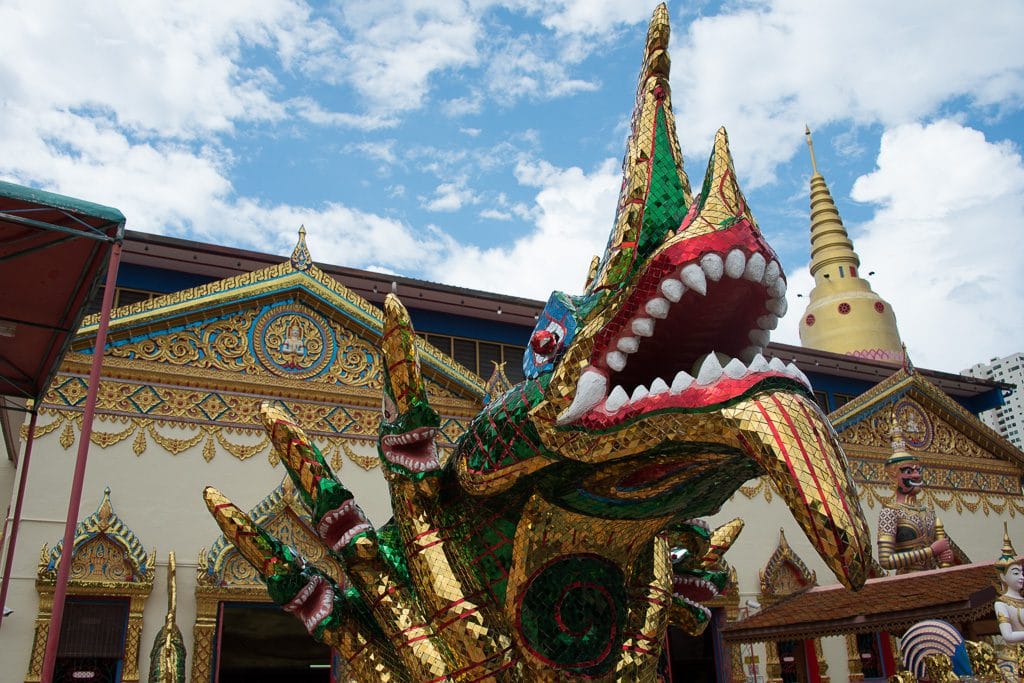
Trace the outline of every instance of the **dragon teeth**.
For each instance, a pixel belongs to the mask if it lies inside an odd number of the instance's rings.
[[[614,351],[607,353],[605,359],[608,367],[617,372],[622,370],[626,367],[627,361],[627,356],[620,351]]]
[[[638,385],[634,390],[630,398],[630,403],[635,403],[642,400],[648,396],[649,392],[647,388],[642,385]]]
[[[642,317],[633,319],[631,326],[632,331],[637,335],[641,337],[649,337],[653,335],[654,329],[654,320],[651,318]]]
[[[769,363],[761,353],[757,353],[750,362],[748,367],[751,372],[760,373],[768,371],[769,367]]]
[[[733,279],[739,279],[744,273],[746,266],[746,258],[743,252],[738,249],[733,249],[728,254],[724,263],[724,267],[726,275]]]
[[[778,299],[774,298],[766,301],[766,309],[780,318],[784,316],[788,309],[788,305],[785,298]]]
[[[622,337],[618,340],[616,345],[619,351],[629,354],[635,353],[639,347],[639,339],[636,337]]]
[[[762,347],[756,345],[752,345],[744,348],[740,353],[738,357],[739,358],[746,363],[751,363],[757,355],[760,355],[763,350]]]
[[[652,396],[661,394],[669,391],[669,387],[664,380],[660,378],[656,378],[651,384],[650,389],[650,393]]]
[[[769,369],[776,372],[785,373],[786,369],[785,363],[780,359],[776,358],[772,358],[769,364]]]
[[[713,351],[706,356],[698,372],[696,381],[698,385],[706,385],[711,384],[719,379],[723,373],[723,369],[715,353]]]
[[[609,395],[605,403],[605,410],[611,413],[615,413],[621,408],[629,402],[629,397],[625,391],[621,386],[616,386]]]
[[[749,331],[748,338],[753,345],[759,346],[762,348],[766,347],[769,343],[770,335],[768,331],[764,329],[754,329]]]
[[[758,326],[763,330],[771,330],[776,329],[779,318],[773,314],[767,314],[758,318],[757,321]]]
[[[768,285],[767,290],[771,297],[780,299],[785,297],[787,286],[785,280],[780,277],[770,285]]]
[[[723,373],[727,376],[733,379],[741,379],[747,372],[747,368],[741,360],[734,358],[727,363],[727,364],[723,369]]]
[[[685,292],[685,288],[681,282],[673,278],[669,278],[662,281],[660,285],[660,290],[667,300],[674,303],[679,301]]]
[[[605,399],[608,381],[606,376],[601,372],[589,366],[581,375],[576,387],[576,392],[572,404],[556,419],[556,424],[563,425],[577,420],[590,410],[598,405]]]
[[[771,286],[776,282],[777,282],[781,274],[781,267],[777,261],[773,260],[766,266],[764,276],[762,282],[767,286]]]
[[[699,266],[695,264],[689,264],[680,270],[680,278],[687,288],[695,291],[703,296],[707,294],[707,283],[704,270]]]
[[[701,267],[707,278],[716,282],[720,280],[724,272],[724,266],[722,258],[718,254],[710,253],[702,257],[700,261]]]
[[[695,379],[690,374],[685,371],[679,371],[676,375],[670,388],[671,393],[678,394],[684,391],[692,385]]]
[[[759,253],[754,253],[748,260],[743,274],[743,278],[751,281],[761,283],[763,280],[767,265],[764,256]]]
[[[811,386],[809,379],[806,376],[795,364],[791,362],[786,367],[786,373],[792,377],[800,381],[809,387]]]
[[[645,307],[645,311],[654,318],[661,319],[667,318],[670,306],[669,301],[663,298],[657,297],[648,301]]]

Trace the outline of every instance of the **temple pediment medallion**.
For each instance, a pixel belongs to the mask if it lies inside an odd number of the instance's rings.
[[[379,351],[382,311],[306,260],[295,258],[275,266],[117,308],[112,312],[106,351],[114,375],[164,383],[179,375],[188,386],[226,386],[249,383],[266,388],[363,390],[380,398],[381,372]],[[425,342],[421,342],[420,355],[431,394],[479,403],[487,392],[484,380]],[[89,361],[99,321],[93,316],[86,319],[72,346],[65,369]],[[65,403],[73,399],[62,395],[60,402]],[[61,387],[65,394],[75,386]]]

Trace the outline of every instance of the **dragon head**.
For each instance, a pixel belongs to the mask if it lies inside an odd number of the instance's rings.
[[[575,297],[556,291],[540,315],[524,359],[525,382],[491,403],[474,425],[478,441],[494,443],[494,449],[462,448],[458,464],[460,481],[471,492],[488,494],[511,487],[525,476],[533,476],[546,497],[560,506],[595,516],[634,520],[664,518],[667,523],[713,514],[746,479],[768,474],[821,555],[845,585],[860,587],[870,564],[869,535],[844,456],[832,427],[814,402],[808,380],[794,364],[764,357],[770,333],[786,310],[786,280],[775,253],[764,238],[739,188],[724,128],[718,131],[700,192],[692,196],[677,139],[669,86],[668,15],[664,4],[656,9],[649,29],[623,169],[623,180],[614,225],[604,255],[593,260],[584,294]],[[515,435],[504,424],[515,423]]]
[[[408,312],[395,294],[387,294],[384,307],[384,321],[381,346],[384,360],[382,417],[378,438],[378,451],[385,470],[390,475],[418,479],[439,474],[440,462],[435,440],[440,424],[439,415],[430,405],[415,344],[415,335]]]

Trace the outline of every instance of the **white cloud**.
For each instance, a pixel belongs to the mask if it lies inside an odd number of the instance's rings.
[[[369,131],[395,127],[399,123],[398,118],[375,115],[327,111],[318,103],[309,97],[301,97],[290,100],[287,104],[290,110],[303,119],[317,125],[327,125]]]
[[[349,41],[341,48],[342,63],[336,68],[361,95],[370,113],[389,114],[420,108],[429,93],[431,77],[437,72],[473,64],[478,60],[476,44],[482,30],[477,15],[463,2],[435,2],[431,0],[405,0],[399,3],[343,3],[341,13],[350,35]]]
[[[960,95],[976,105],[1018,107],[1024,102],[1024,52],[1018,49],[1018,31],[1009,28],[1024,26],[1024,4],[1011,0],[994,0],[983,9],[954,0],[909,0],[895,4],[884,0],[837,0],[829,2],[806,2],[802,0],[759,0],[723,14],[698,18],[672,37],[673,85],[683,150],[702,159],[719,124],[728,126],[739,170],[756,185],[772,181],[775,168],[802,145],[803,124],[814,126],[836,121],[894,126],[934,114],[943,104]]]
[[[618,25],[639,23],[649,19],[655,6],[658,4],[657,0],[645,0],[641,3],[634,0],[563,0],[554,2],[544,2],[542,24],[560,34],[601,34]]]
[[[479,199],[470,189],[465,186],[465,181],[460,179],[453,182],[439,184],[435,191],[434,196],[428,200],[424,199],[422,205],[426,210],[436,212],[453,212],[461,209],[464,205],[478,203]]]
[[[491,208],[483,210],[479,213],[480,218],[502,221],[509,221],[513,219],[512,213]]]
[[[568,96],[578,92],[595,90],[600,86],[596,82],[570,77],[567,67],[569,62],[550,54],[548,43],[538,36],[521,35],[501,43],[489,62],[487,82],[491,97],[498,102],[507,105],[523,98],[545,99]]]
[[[852,192],[853,199],[878,205],[872,220],[851,229],[854,246],[862,260],[862,272],[876,271],[870,278],[873,289],[891,303],[913,361],[923,367],[956,372],[982,360],[1019,351],[1024,334],[1024,281],[1020,276],[1021,244],[1024,240],[1024,160],[1009,143],[986,141],[983,133],[947,119],[927,125],[905,124],[884,132],[875,170],[857,179]],[[813,284],[806,267],[790,278],[790,312],[778,332],[778,340],[796,344],[796,328],[807,300],[793,298],[793,292],[808,292]]]
[[[521,185],[538,188],[532,209],[524,212],[535,219],[534,229],[509,246],[486,249],[450,241],[445,246],[442,259],[426,271],[428,279],[518,296],[546,299],[554,288],[570,293],[580,293],[583,289],[591,255],[599,254],[603,249],[613,221],[620,175],[617,163],[609,158],[589,174],[576,167],[562,169],[545,162],[521,162],[515,171]]]

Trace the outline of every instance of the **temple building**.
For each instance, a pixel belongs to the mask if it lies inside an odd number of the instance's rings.
[[[168,613],[168,552],[176,554],[177,622],[184,639],[187,679],[196,683],[244,681],[329,681],[332,661],[328,649],[308,637],[299,622],[273,606],[255,572],[226,540],[203,506],[201,491],[213,483],[272,533],[334,572],[310,529],[310,520],[258,421],[259,405],[270,400],[301,422],[378,526],[392,514],[375,446],[381,403],[381,306],[388,291],[404,300],[422,341],[420,351],[431,402],[441,414],[440,450],[446,454],[489,396],[521,378],[520,360],[543,303],[314,262],[301,231],[292,255],[270,255],[130,231],[126,232],[109,331],[102,349],[96,349],[100,319],[86,318],[39,402],[21,520],[6,606],[14,611],[0,623],[0,667],[8,680],[38,681],[53,607],[55,579],[76,447],[81,442],[89,365],[97,352],[103,359],[57,661],[58,671],[78,681],[146,681],[152,649]],[[902,350],[893,312],[858,274],[859,261],[817,168],[811,182],[812,271],[817,284],[800,330],[804,347],[772,343],[765,354],[794,363],[807,375],[843,446],[871,529],[893,491],[884,470],[894,425],[926,467],[924,499],[941,514],[946,532],[977,565],[936,591],[957,587],[945,615],[984,622],[985,596],[979,593],[999,547],[1004,520],[1014,532],[1024,511],[1024,454],[976,417],[1001,403],[1008,386],[992,380],[914,368]],[[892,617],[918,614],[920,595],[883,585],[869,602],[834,590],[833,579],[767,478],[751,480],[709,522],[712,528],[741,516],[746,526],[725,556],[735,579],[713,602],[713,623],[700,638],[671,633],[669,652],[674,681],[805,681],[882,679],[893,671]],[[5,521],[4,558],[29,437],[27,420],[5,409],[8,455],[0,461],[0,507],[10,506]],[[817,610],[840,603],[850,618],[815,631],[795,627],[800,615],[744,626],[745,621],[802,597]]]

